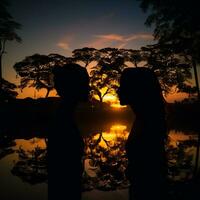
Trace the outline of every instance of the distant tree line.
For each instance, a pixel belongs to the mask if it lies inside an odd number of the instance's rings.
[[[198,15],[199,15],[197,3],[193,0],[189,4],[185,3],[180,0],[170,1],[137,0],[141,2],[141,8],[145,11],[152,9],[146,21],[146,25],[155,25],[154,36],[157,43],[153,45],[148,45],[137,50],[129,49],[106,48],[100,49],[90,48],[86,47],[81,49],[75,49],[72,53],[72,57],[67,57],[57,54],[42,55],[36,54],[25,57],[22,61],[15,63],[14,68],[19,78],[20,76],[20,85],[18,86],[22,90],[26,87],[32,87],[38,90],[42,89],[46,89],[46,93],[45,97],[49,96],[50,91],[54,89],[52,79],[52,71],[55,66],[62,66],[68,63],[77,63],[88,69],[90,76],[91,98],[96,96],[101,103],[107,94],[116,94],[116,90],[119,86],[119,78],[124,68],[129,67],[139,67],[141,66],[151,68],[156,74],[159,79],[164,95],[174,91],[179,92],[186,92],[190,96],[197,93],[200,100],[200,94],[198,80],[197,66],[200,61],[199,51],[200,47]],[[5,53],[5,48],[6,42],[15,40],[21,43],[21,39],[16,32],[22,26],[15,21],[8,11],[8,4],[6,0],[1,0],[0,5],[0,95],[2,99],[7,95],[11,97],[16,97],[17,93],[15,90],[17,86],[3,79],[2,74],[2,57]],[[190,83],[192,76],[192,68],[194,72],[195,86]]]
[[[192,67],[191,63],[183,56],[173,52],[170,48],[159,46],[161,45],[149,45],[138,50],[128,49],[107,48],[99,49],[85,47],[81,49],[75,49],[72,53],[72,57],[67,57],[56,54],[43,55],[35,54],[27,57],[14,65],[14,68],[21,81],[19,88],[23,89],[26,87],[33,87],[38,90],[42,89],[46,89],[47,91],[45,96],[48,97],[50,91],[54,89],[52,79],[52,71],[55,66],[62,66],[69,63],[77,63],[88,69],[90,77],[91,97],[92,99],[95,95],[101,103],[104,97],[108,94],[116,95],[116,90],[119,86],[119,79],[122,72],[126,67],[147,67],[152,69],[156,74],[161,84],[164,94],[167,94],[175,90],[178,92],[196,93],[195,88],[190,85],[189,81],[192,77],[191,69]]]

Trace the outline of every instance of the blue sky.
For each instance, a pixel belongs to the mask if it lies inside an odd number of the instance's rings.
[[[27,56],[37,53],[43,54],[56,53],[66,56],[70,56],[72,51],[77,48],[87,47],[102,48],[107,47],[130,48],[137,49],[144,45],[152,43],[153,38],[152,35],[153,29],[145,26],[144,23],[147,15],[143,13],[139,7],[139,3],[135,0],[69,0],[10,0],[10,13],[12,14],[16,21],[22,24],[22,29],[18,33],[23,40],[21,44],[14,42],[8,42],[6,50],[7,52],[3,59],[4,68],[3,73],[4,77],[9,80],[17,83],[16,74],[13,68],[14,63],[20,61]]]
[[[22,43],[11,42],[7,42],[6,53],[3,58],[3,77],[8,80],[17,84],[19,84],[20,79],[16,78],[16,74],[12,66],[26,57],[37,53],[42,54],[57,53],[66,56],[71,56],[71,53],[74,49],[86,47],[93,47],[98,49],[107,47],[126,48],[138,49],[142,46],[153,43],[153,39],[152,35],[153,31],[153,27],[148,27],[144,25],[148,13],[143,13],[139,6],[139,2],[136,0],[10,0],[10,5],[9,10],[16,21],[22,24],[22,29],[17,32],[22,37]],[[25,89],[19,96],[20,99],[28,96],[34,97],[35,93],[33,89]],[[39,93],[35,96],[42,97],[43,93]]]

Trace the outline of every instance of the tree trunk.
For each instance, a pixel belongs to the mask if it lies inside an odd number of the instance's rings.
[[[102,96],[99,96],[99,99],[102,104],[103,100]]]
[[[85,67],[86,69],[88,67],[89,63],[90,62],[86,62]]]
[[[135,63],[134,62],[136,69],[138,67],[137,64],[136,60]]]
[[[50,90],[51,89],[47,88],[47,92],[45,98],[47,98],[49,96]]]
[[[197,69],[196,62],[193,58],[192,63],[194,71],[195,81],[195,82],[197,90],[198,99],[198,103],[200,103],[200,91],[199,87],[198,74]],[[200,133],[198,133],[198,139],[196,153],[195,163],[194,172],[194,178],[196,177],[198,170],[199,158],[200,142]]]

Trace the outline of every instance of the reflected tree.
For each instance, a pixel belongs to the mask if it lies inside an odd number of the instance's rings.
[[[41,148],[37,146],[33,150],[29,151],[30,150],[26,151],[21,147],[16,151],[18,154],[18,159],[19,159],[15,164],[11,171],[13,175],[20,177],[24,182],[27,182],[31,184],[36,184],[46,182],[48,181],[47,160],[47,148]]]
[[[194,168],[193,157],[195,156],[190,153],[189,149],[193,148],[196,146],[197,140],[192,138],[189,140],[181,141],[177,141],[175,146],[170,144],[171,138],[169,138],[168,143],[166,147],[168,161],[168,165],[169,195],[169,199],[193,199],[192,196],[196,197],[197,195],[195,194],[197,189],[194,187],[196,187],[193,183],[193,169]]]
[[[126,139],[123,135],[123,132],[120,137],[116,137],[116,141],[110,140],[110,141],[105,138],[102,132],[94,136],[89,136],[84,138],[85,144],[85,159],[90,159],[92,162],[92,167],[94,170],[98,169],[96,172],[96,177],[90,178],[85,172],[83,179],[86,185],[91,184],[86,188],[97,188],[101,190],[114,190],[118,188],[126,188],[128,185],[128,181],[125,176],[125,171],[127,163],[127,160],[124,147],[125,145]]]
[[[169,179],[170,179],[174,181],[180,180],[178,181],[188,181],[192,179],[193,171],[193,166],[192,162],[193,158],[193,155],[188,153],[187,150],[190,148],[195,146],[197,141],[194,139],[189,139],[191,140],[181,141],[177,142],[175,146],[168,144],[166,148],[168,157],[168,173]]]

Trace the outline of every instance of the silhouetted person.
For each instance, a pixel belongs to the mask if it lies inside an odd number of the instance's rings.
[[[87,101],[88,97],[89,89],[89,78],[86,69],[76,64],[67,64],[66,66],[60,67],[55,68],[53,72],[54,76],[54,86],[62,101],[55,118],[49,139],[49,145],[48,143],[49,151],[48,153],[49,157],[49,199],[63,200],[74,199],[81,200],[81,178],[83,170],[82,159],[84,145],[83,140],[75,123],[74,118],[74,112],[76,107],[78,103],[83,101]]]
[[[129,200],[148,200],[152,199],[159,200],[164,200],[166,193],[166,171],[165,146],[166,132],[165,119],[164,102],[159,83],[154,73],[150,69],[144,68],[128,68],[123,71],[120,81],[120,87],[118,93],[121,105],[129,104],[136,116],[133,127],[129,135],[126,145],[126,150],[128,159],[127,176],[130,181],[129,196]]]

